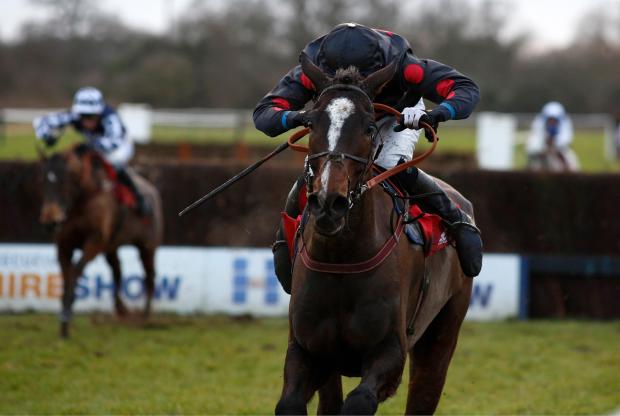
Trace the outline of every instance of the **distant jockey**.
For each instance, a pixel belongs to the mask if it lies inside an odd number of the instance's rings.
[[[117,112],[112,107],[105,103],[102,93],[97,89],[92,87],[82,87],[75,93],[73,103],[70,110],[49,114],[35,119],[33,125],[37,137],[45,142],[47,146],[52,146],[56,143],[64,128],[70,125],[85,138],[88,145],[97,152],[109,163],[115,168],[119,182],[129,187],[136,197],[138,212],[142,215],[147,215],[150,210],[131,176],[127,171],[127,165],[134,153],[134,144],[126,134],[126,130]]]
[[[411,160],[419,135],[420,122],[424,122],[436,129],[439,123],[454,119],[468,118],[479,100],[479,90],[476,84],[468,77],[448,66],[432,60],[417,58],[407,40],[393,32],[375,29],[354,23],[345,23],[337,26],[328,33],[308,43],[302,51],[323,71],[332,77],[339,68],[355,66],[364,77],[395,62],[397,69],[395,76],[375,98],[375,102],[390,105],[401,111],[403,116],[402,124],[397,123],[393,117],[384,117],[376,121],[379,134],[383,139],[383,148],[374,163],[388,169],[403,161]],[[440,215],[448,225],[454,240],[463,272],[472,277],[479,274],[482,261],[482,242],[478,231],[468,216],[453,203],[433,178],[419,169],[413,168],[396,176],[409,194],[430,194],[420,204],[425,211]],[[313,84],[297,64],[259,102],[254,111],[254,122],[257,128],[271,137],[305,124],[303,107],[317,95]],[[273,248],[276,273],[286,291],[290,290],[291,263],[288,257],[289,251],[280,228]],[[289,195],[285,210],[289,216],[296,217],[297,197],[303,181],[298,180]],[[438,105],[430,110],[425,110],[423,97]]]
[[[528,156],[528,164],[531,169],[538,170],[565,171],[575,171],[579,170],[579,163],[577,157],[570,147],[573,137],[573,125],[563,106],[559,102],[553,101],[545,104],[540,114],[537,115],[532,124],[530,135],[527,142],[526,149]]]

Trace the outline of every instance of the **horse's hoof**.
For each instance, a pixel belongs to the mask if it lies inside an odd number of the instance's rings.
[[[125,316],[129,315],[129,311],[126,307],[122,302],[115,304],[115,310],[117,317],[122,318],[127,317]]]
[[[347,397],[342,407],[341,414],[346,415],[372,415],[376,413],[378,405],[377,397],[368,389],[364,388],[359,388],[352,391]]]
[[[69,323],[67,322],[61,322],[60,331],[60,337],[63,339],[68,339],[69,337]]]
[[[292,399],[291,397],[286,399],[281,399],[278,403],[274,411],[275,415],[307,415],[307,410],[306,403],[302,400],[298,398]]]

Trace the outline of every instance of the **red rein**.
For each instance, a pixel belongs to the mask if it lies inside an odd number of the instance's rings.
[[[428,157],[436,148],[438,140],[436,133],[428,123],[420,123],[423,128],[431,132],[433,138],[432,145],[427,151],[407,162],[396,166],[370,179],[364,186],[365,190],[367,190],[398,173],[407,169],[419,163]],[[310,128],[305,128],[296,132],[289,137],[288,142],[289,146],[292,150],[304,153],[308,153],[308,148],[302,145],[293,144],[304,137],[310,132]],[[397,110],[385,104],[373,103],[375,112],[382,111],[393,115],[399,120],[402,114]]]

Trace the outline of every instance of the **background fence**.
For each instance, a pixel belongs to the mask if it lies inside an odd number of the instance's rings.
[[[486,253],[517,254],[522,260],[523,315],[542,316],[590,316],[604,318],[620,316],[620,304],[616,301],[620,296],[620,239],[620,222],[615,219],[620,193],[616,175],[538,174],[523,172],[495,172],[471,170],[447,173],[431,172],[452,184],[474,203],[476,219],[483,233]],[[285,196],[299,173],[298,167],[289,165],[268,165],[189,215],[178,219],[177,212],[187,204],[224,181],[243,168],[244,164],[225,162],[204,164],[194,163],[153,162],[139,167],[142,173],[156,184],[163,197],[164,216],[166,220],[164,244],[178,246],[268,247],[272,243]],[[0,207],[0,241],[14,243],[50,242],[52,236],[37,223],[40,206],[40,169],[36,163],[13,162],[0,164],[0,193],[4,200]]]

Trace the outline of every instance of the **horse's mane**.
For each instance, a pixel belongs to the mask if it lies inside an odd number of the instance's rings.
[[[77,156],[82,157],[89,153],[89,152],[94,153],[95,153],[87,144],[83,143],[80,143],[73,146],[72,150]]]
[[[87,175],[95,174],[93,178],[96,180],[100,180],[99,174],[102,173],[107,176],[104,168],[106,163],[101,155],[91,147],[84,143],[80,143],[73,146],[69,151],[77,156],[83,163],[84,168],[88,171]]]
[[[340,68],[337,70],[333,79],[333,84],[347,84],[351,85],[358,86],[362,85],[363,77],[360,73],[357,67],[353,66],[349,66],[348,68]]]

